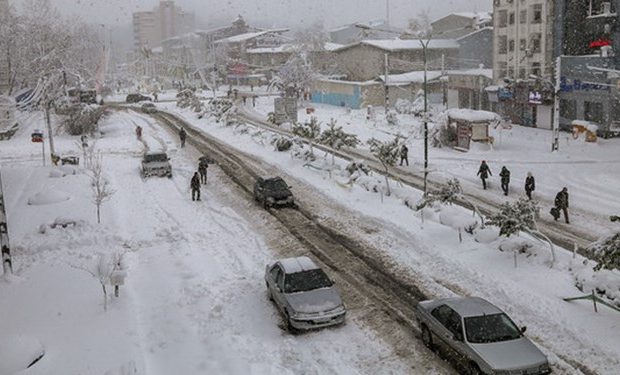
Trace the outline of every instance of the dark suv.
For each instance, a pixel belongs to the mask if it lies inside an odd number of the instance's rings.
[[[149,97],[141,94],[135,93],[133,94],[131,94],[127,95],[126,100],[127,103],[137,103],[143,101],[152,101],[152,98]]]
[[[254,185],[254,196],[255,200],[261,202],[265,208],[276,206],[282,206],[295,207],[294,198],[290,188],[283,179],[279,177],[269,178],[263,178],[259,177]]]

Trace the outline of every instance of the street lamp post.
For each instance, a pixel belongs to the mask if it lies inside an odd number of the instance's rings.
[[[427,191],[428,168],[428,115],[427,80],[427,48],[429,44],[431,39],[430,38],[425,41],[421,39],[420,40],[422,47],[423,54],[424,74],[424,197],[427,197],[428,189]]]

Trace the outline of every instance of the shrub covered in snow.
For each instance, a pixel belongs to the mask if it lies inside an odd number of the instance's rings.
[[[274,137],[271,142],[271,144],[275,146],[274,147],[276,151],[282,152],[290,150],[293,145],[293,143],[291,139],[287,137],[283,136],[277,136],[279,137]]]
[[[575,284],[578,289],[585,293],[589,293],[594,290],[599,296],[607,298],[612,303],[619,307],[620,307],[620,270],[613,270],[601,269],[596,272],[589,261],[584,266],[579,269],[575,270]]]
[[[522,231],[526,231],[536,230],[536,218],[539,211],[539,207],[536,201],[529,200],[525,198],[520,198],[519,200],[513,203],[507,202],[500,206],[500,211],[490,217],[489,223],[498,226],[500,229],[500,235],[508,237]]]
[[[385,171],[386,195],[390,195],[391,193],[388,179],[389,167],[394,166],[398,159],[401,146],[401,141],[399,136],[396,136],[392,141],[386,142],[373,138],[367,141],[367,142],[370,147],[370,151],[377,160],[379,160]]]
[[[386,122],[389,124],[387,125],[396,126],[399,124],[398,115],[397,117],[398,113],[394,110],[389,110],[386,115]]]
[[[616,233],[602,238],[588,247],[587,251],[591,259],[595,260],[597,264],[594,268],[595,272],[602,269],[609,270],[620,270],[620,233]]]
[[[101,119],[104,114],[104,110],[100,106],[94,105],[79,104],[71,107],[71,110],[67,112],[69,116],[62,122],[62,126],[68,134],[72,135],[93,134],[97,129],[99,120]]]
[[[310,146],[310,153],[313,154],[313,144],[318,141],[321,134],[321,128],[317,118],[313,116],[309,122],[301,123],[297,123],[293,124],[292,129],[292,133],[297,136],[303,138],[307,140]]]
[[[319,143],[330,147],[335,150],[339,150],[346,146],[347,147],[356,147],[360,142],[356,135],[344,132],[341,126],[336,126],[336,121],[332,119],[330,122],[328,129],[324,130],[319,137],[318,140]],[[332,152],[332,164],[336,163],[335,162],[335,156]]]

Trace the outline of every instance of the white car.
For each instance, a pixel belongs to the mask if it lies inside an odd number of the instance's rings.
[[[266,266],[265,279],[270,299],[274,302],[285,318],[288,331],[306,330],[341,324],[345,322],[346,309],[336,288],[325,272],[320,268],[308,257],[282,259]]]

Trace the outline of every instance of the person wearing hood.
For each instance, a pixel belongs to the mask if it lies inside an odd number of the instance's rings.
[[[532,174],[532,172],[528,172],[527,175],[525,182],[525,189],[527,197],[531,200],[532,198],[532,193],[535,189],[535,180]]]

